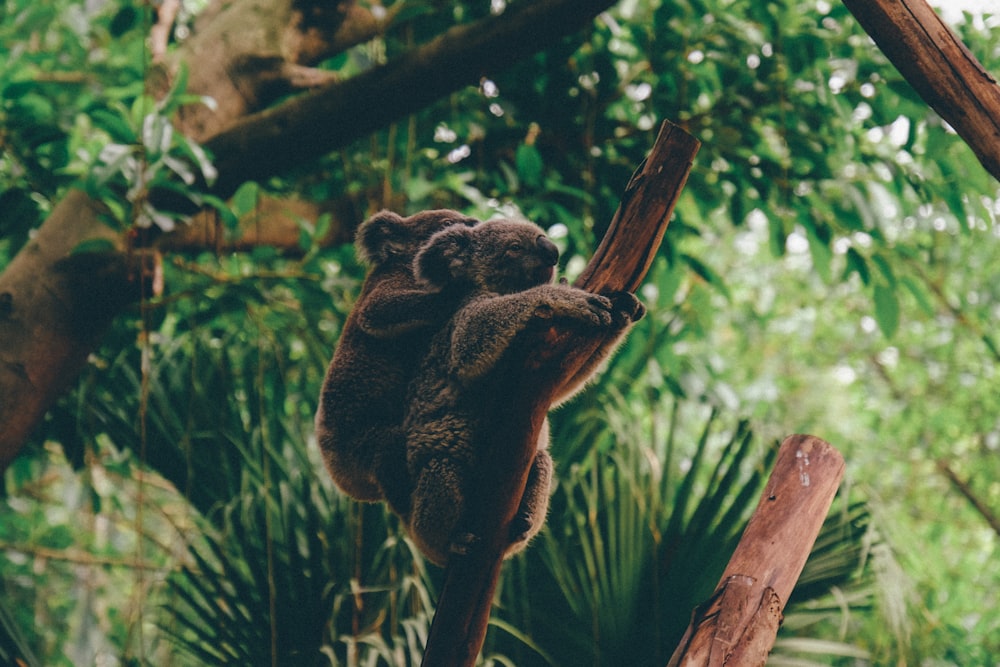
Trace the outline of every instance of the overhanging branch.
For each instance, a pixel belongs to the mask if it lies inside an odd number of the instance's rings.
[[[1000,85],[924,0],[844,0],[844,4],[911,86],[966,142],[989,173],[1000,181]]]
[[[331,152],[468,85],[478,85],[481,77],[490,75],[562,37],[574,33],[615,2],[611,0],[542,0],[512,4],[503,14],[454,28],[428,43],[410,51],[392,61],[339,83],[329,85],[243,119],[205,143],[214,156],[220,177],[213,187],[214,193],[228,197],[243,181],[264,179]]]

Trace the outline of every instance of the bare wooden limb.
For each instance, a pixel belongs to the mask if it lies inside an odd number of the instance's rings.
[[[469,85],[477,85],[482,78],[538,50],[540,45],[549,43],[580,28],[613,4],[613,0],[545,0],[510,4],[503,14],[452,28],[435,39],[390,62],[336,84],[326,86],[274,108],[249,116],[207,142],[205,147],[215,155],[219,176],[212,190],[225,197],[245,180],[259,180],[344,146],[351,141],[422,108],[438,98]]]
[[[174,231],[159,238],[155,245],[162,251],[200,251],[213,250],[217,252],[246,251],[259,246],[267,246],[291,255],[305,251],[300,245],[303,224],[315,225],[321,215],[328,214],[332,217],[328,232],[317,242],[324,247],[349,243],[353,240],[356,229],[361,222],[346,198],[321,204],[303,199],[262,195],[253,211],[241,218],[236,229],[227,229],[222,226],[213,210],[203,210],[191,217],[187,224],[178,226]]]
[[[764,665],[780,624],[781,613],[803,568],[835,495],[844,471],[844,461],[839,452],[823,440],[808,435],[792,435],[782,443],[771,477],[713,596],[694,611],[691,623],[667,667]]]
[[[539,432],[552,400],[564,382],[585,364],[603,339],[587,340],[554,328],[518,341],[508,357],[526,362],[498,376],[496,394],[505,398],[494,403],[485,432],[483,471],[487,471],[475,486],[478,494],[473,507],[473,530],[482,540],[470,554],[451,558],[422,664],[426,667],[456,667],[473,664],[485,638],[486,627],[511,524],[523,493]],[[597,291],[636,288],[653,258],[700,143],[678,127],[665,123],[650,155],[631,180],[603,244],[577,286]]]
[[[995,79],[969,51],[964,44],[924,0],[844,0],[844,4],[902,75],[918,93],[966,142],[989,173],[1000,181],[1000,90]]]

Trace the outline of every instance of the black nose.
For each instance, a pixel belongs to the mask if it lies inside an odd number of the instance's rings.
[[[559,251],[556,245],[543,235],[539,235],[536,240],[536,244],[540,252],[541,257],[550,265],[554,265],[558,262]]]

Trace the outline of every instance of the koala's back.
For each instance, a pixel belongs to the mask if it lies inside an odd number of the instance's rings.
[[[325,379],[316,419],[318,439],[327,467],[338,486],[349,495],[360,500],[381,500],[384,494],[376,474],[379,447],[388,447],[391,438],[402,438],[401,426],[407,385],[428,345],[431,332],[418,328],[388,339],[379,338],[367,332],[358,322],[365,317],[364,306],[372,302],[372,295],[378,291],[391,292],[416,288],[416,282],[407,266],[401,265],[387,270],[376,270],[365,281],[357,302],[358,306],[348,316]]]

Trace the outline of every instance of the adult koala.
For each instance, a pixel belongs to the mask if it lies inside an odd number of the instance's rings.
[[[355,244],[358,255],[370,268],[358,298],[344,326],[324,380],[315,421],[316,434],[326,467],[339,489],[361,501],[387,500],[395,512],[407,512],[410,492],[402,424],[407,387],[428,347],[432,334],[450,318],[459,304],[451,295],[426,289],[413,275],[413,259],[421,245],[436,232],[456,225],[464,228],[480,222],[451,210],[429,210],[405,218],[388,211],[380,212],[359,226]]]
[[[450,552],[463,552],[474,537],[467,530],[468,497],[477,474],[490,474],[478,469],[478,445],[483,439],[485,405],[505,399],[496,393],[494,379],[504,372],[505,354],[520,333],[534,326],[547,327],[557,320],[592,331],[624,332],[629,324],[643,315],[644,308],[632,294],[618,293],[609,298],[564,285],[550,283],[559,251],[538,226],[525,222],[494,220],[472,227],[452,227],[434,234],[417,255],[414,269],[419,281],[461,303],[460,309],[433,337],[428,352],[414,378],[406,401],[408,408],[403,425],[406,432],[406,457],[413,488],[409,512],[401,515],[413,540],[429,560],[444,566]],[[548,427],[546,421],[540,434],[525,491],[511,531],[506,557],[522,549],[541,528],[547,511],[553,464],[548,451]],[[578,389],[614,346],[605,347],[572,382]]]

